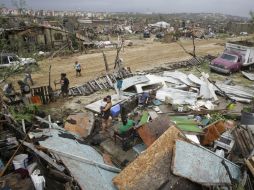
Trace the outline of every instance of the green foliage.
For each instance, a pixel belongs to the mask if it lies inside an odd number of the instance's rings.
[[[219,120],[226,120],[226,118],[220,113],[215,113],[211,115],[211,118],[210,123],[212,123]]]
[[[23,119],[29,122],[31,122],[33,119],[35,115],[39,110],[38,106],[37,106],[33,104],[29,104],[31,105],[27,105],[21,108],[17,108],[13,106],[10,107],[9,110],[13,117],[16,121],[22,121]]]

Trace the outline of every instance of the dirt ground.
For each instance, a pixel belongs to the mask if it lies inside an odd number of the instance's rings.
[[[48,73],[49,67],[51,64],[51,76],[52,86],[54,86],[53,81],[59,81],[60,73],[66,73],[70,81],[70,86],[74,86],[80,84],[82,84],[89,80],[93,79],[105,72],[105,68],[102,53],[94,53],[92,54],[75,54],[70,56],[62,57],[58,57],[51,59],[46,59],[40,62],[39,61],[40,69],[36,72],[32,73],[32,76],[35,82],[35,86],[46,85],[48,84]],[[166,63],[178,61],[187,59],[189,57],[177,43],[172,43],[168,44],[159,42],[155,42],[150,39],[146,40],[135,40],[133,47],[125,47],[123,52],[121,50],[120,57],[124,59],[125,66],[130,67],[133,71],[149,69]],[[209,54],[216,55],[223,50],[223,40],[211,39],[213,40],[196,40],[196,51],[198,55],[204,55]],[[112,49],[105,50],[105,51],[111,72],[114,66],[114,62],[116,55],[116,50]],[[77,78],[75,77],[74,63],[77,59],[80,62],[82,67],[82,76]],[[192,40],[183,40],[182,43],[186,49],[192,51]],[[16,76],[11,79],[17,81],[21,76]]]

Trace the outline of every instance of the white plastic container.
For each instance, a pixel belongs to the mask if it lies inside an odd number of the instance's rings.
[[[20,168],[24,168],[25,169],[27,167],[28,163],[28,155],[26,154],[18,154],[20,155],[16,155],[13,160],[13,164],[15,169],[16,170]]]
[[[33,183],[36,190],[43,190],[45,187],[45,180],[44,176],[41,176],[40,174],[40,170],[36,169],[31,175],[30,177],[31,177]]]

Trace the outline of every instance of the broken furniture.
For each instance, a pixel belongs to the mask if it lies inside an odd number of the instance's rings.
[[[222,120],[218,120],[220,121],[215,121],[215,122],[209,125],[204,128],[203,127],[204,134],[205,135],[201,136],[201,144],[204,145],[209,145],[215,141],[216,140],[220,138],[221,134],[225,132],[226,131],[226,127],[224,125],[224,121]]]
[[[232,134],[231,135],[230,131],[227,131],[221,135],[218,140],[215,140],[214,144],[214,148],[216,149],[218,148],[226,150],[228,153],[231,152],[231,151],[233,148],[235,144],[235,141]]]
[[[53,101],[54,97],[53,96],[53,92],[50,86],[41,86],[39,87],[35,87],[31,88],[31,93],[33,98],[33,96],[35,97],[39,97],[40,99],[43,104],[47,104],[52,101]]]

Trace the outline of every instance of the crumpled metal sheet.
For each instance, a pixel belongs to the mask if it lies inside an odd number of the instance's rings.
[[[132,86],[137,85],[135,84],[145,83],[151,81],[144,75],[139,75],[131,77],[130,77],[123,80],[122,86],[122,90],[125,90]],[[115,84],[114,84],[115,86],[117,85]]]
[[[246,99],[253,99],[254,95],[254,90],[250,88],[237,85],[231,86],[233,85],[226,85],[221,82],[216,82],[216,85],[228,95],[234,97],[236,97]],[[216,87],[216,91],[221,92],[217,89]]]
[[[215,185],[230,185],[231,183],[229,175],[225,167],[222,163],[223,159],[229,169],[230,175],[231,173],[232,178],[239,182],[241,175],[240,167],[236,165],[228,160],[218,156],[213,152],[203,147],[195,145],[179,140],[177,140],[174,150],[174,155],[172,165],[172,170],[175,175],[183,177],[188,179],[199,184],[208,186]]]
[[[178,71],[170,72],[169,71],[165,71],[163,74],[164,77],[171,77],[179,80],[183,83],[189,86],[195,86],[195,84],[191,82],[188,78],[188,76],[184,73]]]
[[[48,130],[47,128],[46,132],[52,136],[38,143],[43,147],[46,148],[50,151],[57,154],[60,158],[66,167],[67,167],[71,174],[78,183],[82,189],[91,190],[102,190],[100,189],[114,190],[116,189],[112,183],[112,179],[117,173],[107,170],[97,166],[79,161],[76,158],[84,159],[92,161],[97,163],[106,165],[104,162],[103,157],[94,149],[88,145],[80,144],[75,140],[67,138],[61,137],[58,135],[62,132],[57,131],[59,130],[52,129]],[[68,154],[70,156],[64,156]],[[73,159],[70,157],[73,156]]]
[[[163,88],[159,90],[158,89],[156,96],[156,98],[162,101],[165,101],[167,96],[171,101],[171,103],[176,104],[184,104],[195,105],[195,104],[197,100],[198,94],[196,93],[180,90],[172,88]]]
[[[254,81],[254,74],[253,73],[249,73],[242,71],[242,74],[247,78],[252,81]]]

